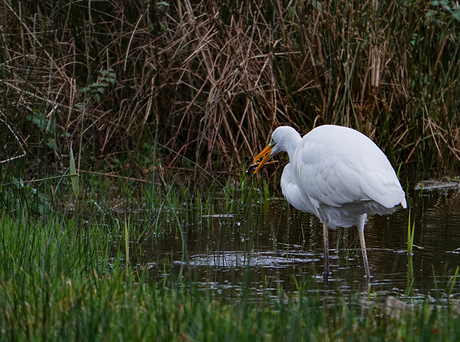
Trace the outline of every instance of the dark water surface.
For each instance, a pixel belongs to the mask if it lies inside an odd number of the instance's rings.
[[[204,288],[211,288],[219,293],[236,294],[245,286],[254,298],[261,295],[276,296],[280,289],[288,293],[295,293],[299,282],[306,280],[320,284],[318,288],[343,294],[367,290],[361,251],[356,227],[329,230],[331,265],[331,275],[326,287],[323,278],[323,248],[322,225],[316,217],[297,211],[282,198],[271,200],[267,203],[252,204],[231,213],[215,212],[211,214],[191,213],[187,222],[171,233],[155,239],[148,239],[141,244],[142,254],[137,262],[147,268],[152,276],[159,279],[166,274],[191,280]],[[370,217],[365,229],[368,256],[372,276],[372,293],[403,295],[413,286],[414,297],[443,296],[460,262],[460,193],[458,189],[440,189],[428,191],[412,190],[407,194],[409,210],[400,210],[390,216],[382,217],[378,216]],[[407,255],[407,232],[410,211],[410,221],[415,225],[415,243],[412,259]],[[460,288],[457,282],[453,293],[460,293]]]

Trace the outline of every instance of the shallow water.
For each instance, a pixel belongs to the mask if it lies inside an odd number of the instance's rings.
[[[319,288],[332,293],[337,292],[343,294],[367,290],[365,274],[356,227],[329,230],[331,266],[331,274],[326,285],[323,278],[323,251],[322,224],[314,216],[302,213],[292,208],[283,198],[270,200],[268,204],[252,204],[233,213],[217,212],[210,215],[191,213],[189,221],[181,227],[182,233],[175,231],[155,239],[147,239],[141,245],[142,255],[136,262],[148,268],[152,277],[160,279],[166,274],[189,279],[206,288],[210,288],[220,293],[239,294],[244,284],[254,298],[261,295],[276,296],[280,289],[294,294],[298,281],[307,280],[320,284]],[[438,297],[443,295],[460,262],[460,193],[458,189],[411,190],[407,195],[409,210],[400,210],[392,215],[383,217],[378,216],[370,217],[365,229],[368,256],[372,277],[372,292],[385,295],[390,294],[400,295],[406,293],[409,285],[413,286],[415,297]],[[407,255],[407,230],[410,210],[410,220],[415,226],[415,235],[413,257]],[[453,293],[460,293],[460,288],[457,282]]]

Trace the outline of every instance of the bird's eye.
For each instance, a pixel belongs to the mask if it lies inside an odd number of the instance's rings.
[[[276,145],[276,143],[273,138],[272,138],[270,142],[270,146],[272,146]]]

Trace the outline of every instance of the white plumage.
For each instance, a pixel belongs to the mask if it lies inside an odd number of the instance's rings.
[[[273,132],[270,144],[255,158],[254,162],[263,157],[255,172],[257,172],[269,158],[278,153],[284,151],[288,153],[290,162],[284,169],[281,181],[282,192],[290,204],[299,210],[316,215],[323,224],[325,255],[325,274],[329,273],[327,228],[358,226],[366,273],[369,280],[370,276],[364,237],[364,227],[368,215],[378,214],[382,215],[391,214],[399,208],[406,208],[405,194],[389,161],[382,151],[365,135],[355,130],[343,126],[325,125],[314,129],[302,138],[294,128],[286,126],[279,127]]]

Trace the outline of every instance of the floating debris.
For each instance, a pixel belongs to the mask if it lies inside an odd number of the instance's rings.
[[[398,299],[393,296],[388,296],[385,303],[384,308],[384,314],[392,318],[399,319],[401,315],[401,313],[405,313],[410,312],[413,310],[414,306],[410,304],[408,304]]]
[[[175,261],[176,264],[185,264],[197,267],[203,266],[225,268],[238,268],[247,266],[252,267],[264,267],[283,268],[288,265],[305,264],[312,262],[317,262],[320,260],[316,258],[310,253],[292,253],[288,256],[281,252],[280,254],[269,252],[246,253],[239,251],[227,251],[210,254],[200,254],[191,256],[187,262]]]
[[[234,216],[234,214],[214,214],[210,215],[202,215],[203,218],[233,218]]]
[[[444,181],[440,180],[425,180],[420,182],[416,185],[415,190],[423,190],[430,191],[437,190],[456,189],[460,189],[460,184],[458,181],[448,180]]]
[[[455,254],[460,254],[460,248],[455,249],[457,250],[450,251],[446,251],[446,253]]]
[[[398,299],[393,296],[388,296],[385,302],[384,307],[384,314],[392,318],[396,319],[400,319],[402,314],[405,314],[413,312],[415,307],[413,304],[410,304]],[[456,301],[455,305],[451,308],[453,313],[457,316],[460,316],[460,302]],[[442,306],[440,305],[434,305],[433,308],[437,310],[441,310]]]

